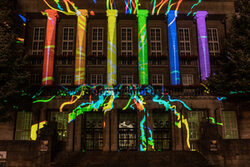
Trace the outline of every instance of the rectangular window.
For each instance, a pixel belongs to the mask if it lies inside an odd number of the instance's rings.
[[[151,51],[151,55],[162,55],[162,48],[161,33],[161,28],[151,28],[150,31],[150,39]]]
[[[133,42],[132,38],[133,40],[132,33],[132,27],[125,27],[121,29],[121,54],[124,56],[131,56],[133,52]]]
[[[199,139],[200,127],[200,123],[206,115],[204,111],[189,111],[188,114],[188,118],[189,130],[190,140],[195,140]]]
[[[60,78],[60,84],[63,85],[71,85],[72,83],[72,75],[61,75]]]
[[[169,150],[171,149],[171,125],[170,114],[163,112],[153,112],[153,137],[156,151],[160,151]]]
[[[95,55],[103,55],[103,31],[104,31],[102,27],[94,27],[92,30],[92,54]]]
[[[31,76],[30,84],[31,83],[33,85],[38,85],[42,83],[42,74],[40,73],[41,74],[36,73],[32,73]]]
[[[217,28],[208,28],[207,37],[208,35],[208,37],[209,53],[213,55],[218,54],[220,52],[219,45],[218,31]]]
[[[182,85],[188,86],[189,85],[193,85],[194,83],[193,74],[182,74]]]
[[[91,74],[91,84],[103,84],[103,74]]]
[[[67,139],[67,131],[68,117],[68,113],[64,112],[51,112],[51,119],[52,121],[55,117],[55,121],[57,122],[57,126],[58,140],[66,141]]]
[[[44,37],[45,33],[44,31],[44,27],[34,27],[33,37],[32,48],[32,54],[35,55],[43,55],[44,47]]]
[[[118,120],[119,118],[118,125],[118,150],[121,151],[137,150],[137,116],[136,112],[119,112]]]
[[[30,140],[30,134],[32,122],[32,112],[19,112],[17,113],[16,130],[15,139],[18,140]]]
[[[63,33],[62,48],[62,55],[65,56],[71,56],[73,55],[73,51],[74,37],[74,28],[72,27],[64,27],[63,29]]]
[[[224,138],[227,139],[238,139],[238,130],[237,125],[236,112],[232,111],[223,111],[223,119],[224,127],[223,125],[224,131]]]
[[[103,148],[103,115],[101,112],[98,112],[94,113],[85,113],[84,116],[85,121],[83,122],[85,123],[84,128],[84,137],[85,137],[83,141],[84,149],[88,151],[89,150],[97,150],[101,151]]]
[[[152,74],[152,85],[163,85],[163,74]]]
[[[121,75],[121,83],[124,84],[133,84],[133,75]]]
[[[189,28],[179,28],[179,45],[180,55],[191,55],[191,49],[190,34]]]

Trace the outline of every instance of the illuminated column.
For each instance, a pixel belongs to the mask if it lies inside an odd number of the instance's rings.
[[[108,30],[107,53],[107,82],[108,86],[112,86],[117,84],[117,47],[116,26],[116,18],[118,15],[118,11],[116,10],[108,10],[107,9],[106,14],[108,18]]]
[[[79,13],[77,13],[77,29],[76,44],[76,48],[75,67],[75,79],[74,84],[77,85],[81,85],[85,83],[86,67],[85,69],[86,59],[86,20],[88,16],[88,11],[86,10],[79,10],[78,9]]]
[[[207,76],[208,78],[210,74],[210,63],[209,56],[208,43],[206,27],[206,20],[205,22],[206,15],[209,13],[206,11],[197,11],[197,12],[194,18],[196,19],[197,25],[198,47],[199,45],[199,61],[201,73],[201,78],[202,80],[206,80]]]
[[[169,54],[170,68],[171,84],[174,85],[179,85],[180,83],[180,77],[179,64],[178,47],[177,34],[176,25],[176,21],[177,13],[175,13],[177,11],[171,10],[170,11],[168,14],[168,31],[169,49]],[[176,14],[176,16],[174,15]]]
[[[56,26],[56,20],[58,16],[57,12],[56,11],[51,9],[48,9],[44,12],[48,14],[47,21],[46,35],[45,44],[44,54],[43,69],[42,85],[48,86],[46,85],[52,85],[53,79],[54,58],[55,44]]]
[[[139,83],[142,85],[148,85],[148,55],[147,36],[147,29],[146,25],[148,14],[148,10],[139,10],[137,11],[138,23],[138,63],[139,79]]]

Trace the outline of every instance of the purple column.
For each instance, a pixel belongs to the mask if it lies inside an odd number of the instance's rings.
[[[207,11],[197,11],[197,12],[194,18],[196,19],[197,25],[198,47],[199,45],[199,61],[201,74],[201,78],[202,80],[206,80],[207,76],[208,78],[210,74],[210,61],[209,56],[208,41],[207,36],[206,23],[205,19],[208,13]]]

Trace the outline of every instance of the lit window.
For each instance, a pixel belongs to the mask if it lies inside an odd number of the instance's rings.
[[[51,115],[51,119],[52,121],[55,117],[55,121],[57,122],[57,127],[58,139],[61,140],[66,141],[67,137],[67,131],[68,117],[68,113],[64,112],[52,112]]]
[[[91,74],[91,84],[103,84],[103,74]]]
[[[188,86],[189,85],[193,85],[194,84],[193,75],[194,74],[182,74],[182,85]]]
[[[153,134],[154,144],[156,151],[170,150],[171,148],[171,125],[170,114],[163,112],[153,112]]]
[[[161,33],[161,29],[159,28],[151,28],[150,31],[150,37],[151,53],[153,55],[162,55],[162,48]]]
[[[121,54],[124,56],[131,56],[133,52],[133,48],[132,45],[133,47],[132,28],[130,27],[125,27],[121,29]]]
[[[60,78],[60,84],[63,85],[71,85],[72,83],[72,75],[61,75]]]
[[[16,129],[15,138],[17,140],[30,140],[30,134],[32,122],[32,112],[18,112],[17,115]]]
[[[161,74],[152,74],[152,85],[163,85],[163,75]]]
[[[94,27],[92,30],[92,54],[95,55],[103,55],[103,28],[101,27]]]
[[[199,139],[200,127],[200,123],[206,115],[204,111],[188,111],[188,120],[189,128],[190,140],[195,140]]]
[[[219,45],[219,41],[217,28],[208,28],[208,35],[207,33],[208,38],[209,52],[210,54],[214,55],[220,52]]]
[[[190,55],[191,53],[191,46],[190,37],[189,28],[179,28],[179,50],[181,55]]]
[[[103,115],[101,112],[98,112],[94,113],[84,113],[84,122],[85,124],[84,128],[85,140],[83,141],[83,145],[85,150],[92,150],[101,151],[103,148]]]
[[[237,124],[236,113],[233,111],[223,111],[223,119],[224,127],[223,125],[224,131],[224,138],[227,139],[238,139],[238,131]]]
[[[133,84],[133,75],[121,75],[121,83],[124,84]]]
[[[34,30],[33,34],[32,53],[34,55],[43,55],[44,47],[44,27],[35,27]]]
[[[73,51],[74,35],[74,28],[72,27],[64,27],[63,29],[63,33],[62,48],[62,55],[64,56],[68,56],[69,54],[69,56],[73,55]]]
[[[118,129],[118,150],[121,151],[136,150],[137,148],[137,116],[136,112],[119,112],[118,121],[119,122]]]

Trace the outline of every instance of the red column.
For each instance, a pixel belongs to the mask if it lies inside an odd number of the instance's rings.
[[[43,70],[42,85],[49,86],[47,85],[52,85],[53,81],[53,77],[54,59],[55,44],[56,26],[56,20],[58,16],[57,11],[50,9],[48,9],[44,12],[48,14],[47,17],[47,26],[46,31],[45,46],[44,53]]]

